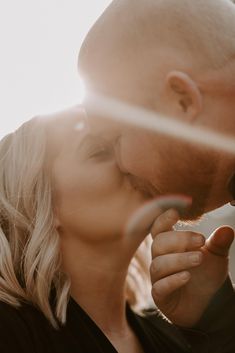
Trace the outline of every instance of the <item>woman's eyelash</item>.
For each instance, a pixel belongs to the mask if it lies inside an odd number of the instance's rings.
[[[101,146],[99,147],[98,147],[94,149],[89,153],[89,157],[92,158],[103,156],[110,156],[112,154],[113,150],[111,146]]]
[[[105,148],[102,148],[98,149],[90,153],[90,157],[93,157],[105,154],[106,152],[107,154],[107,149]]]
[[[107,141],[103,138],[91,135],[89,135],[85,140],[85,141],[82,146],[82,152],[85,157],[89,159],[92,158],[104,158],[102,159],[108,158],[106,159],[111,158],[114,154],[114,146],[112,142],[111,141]],[[79,154],[80,152],[80,147],[79,149]]]

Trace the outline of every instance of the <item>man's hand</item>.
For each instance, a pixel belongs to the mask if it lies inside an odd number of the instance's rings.
[[[152,251],[152,263],[150,269],[152,284],[152,295],[155,302],[158,307],[163,313],[167,317],[175,324],[186,327],[191,327],[197,323],[213,296],[222,285],[228,275],[228,252],[234,238],[234,231],[229,227],[225,226],[218,229],[206,241],[203,235],[187,231],[175,231],[171,228],[179,219],[178,213],[172,209],[158,216],[151,229],[151,233],[153,238]]]

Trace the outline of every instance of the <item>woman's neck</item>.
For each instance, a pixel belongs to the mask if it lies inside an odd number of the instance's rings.
[[[120,261],[120,256],[114,256],[111,251],[105,254],[101,254],[97,251],[81,245],[70,244],[67,242],[63,247],[63,267],[65,272],[69,275],[71,282],[71,295],[76,302],[81,306],[97,325],[108,337],[112,332],[112,335],[125,335],[129,330],[126,315],[126,309],[125,286],[127,270],[130,259],[127,258],[125,263],[125,256],[122,254],[124,261]]]
[[[124,331],[127,325],[126,316],[125,284],[125,275],[113,273],[111,269],[109,274],[104,273],[100,270],[97,270],[87,267],[82,268],[83,273],[74,273],[71,277],[71,295],[76,302],[80,305],[99,327],[103,332],[107,333],[111,330],[120,333]]]

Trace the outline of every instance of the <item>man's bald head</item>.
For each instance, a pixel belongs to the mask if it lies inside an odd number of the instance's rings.
[[[92,28],[85,40],[79,55],[79,69],[88,88],[129,102],[193,124],[213,128],[221,132],[235,134],[234,116],[235,108],[235,6],[231,0],[114,0]],[[126,171],[149,181],[163,193],[189,193],[193,199],[194,212],[192,216],[200,214],[204,209],[208,210],[219,206],[230,200],[227,188],[228,181],[235,169],[234,156],[227,156],[219,151],[205,151],[202,147],[164,136],[133,132],[124,132],[120,145],[123,165]]]
[[[93,86],[95,84],[98,89],[103,89],[109,93],[107,87],[118,86],[123,89],[126,85],[125,80],[133,80],[135,84],[146,90],[153,80],[157,79],[163,67],[167,70],[173,69],[203,72],[204,69],[220,69],[224,67],[235,58],[235,7],[230,0],[121,0],[114,0],[92,28],[84,42],[79,55],[79,69],[89,85]]]

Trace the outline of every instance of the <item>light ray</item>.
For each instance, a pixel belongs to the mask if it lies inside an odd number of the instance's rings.
[[[149,130],[158,132],[194,143],[202,145],[218,150],[228,152],[235,155],[235,139],[229,136],[226,136],[203,127],[193,126],[173,118],[167,117],[141,107],[132,105],[125,102],[96,93],[88,93],[84,102],[84,103],[91,113],[113,120]]]

